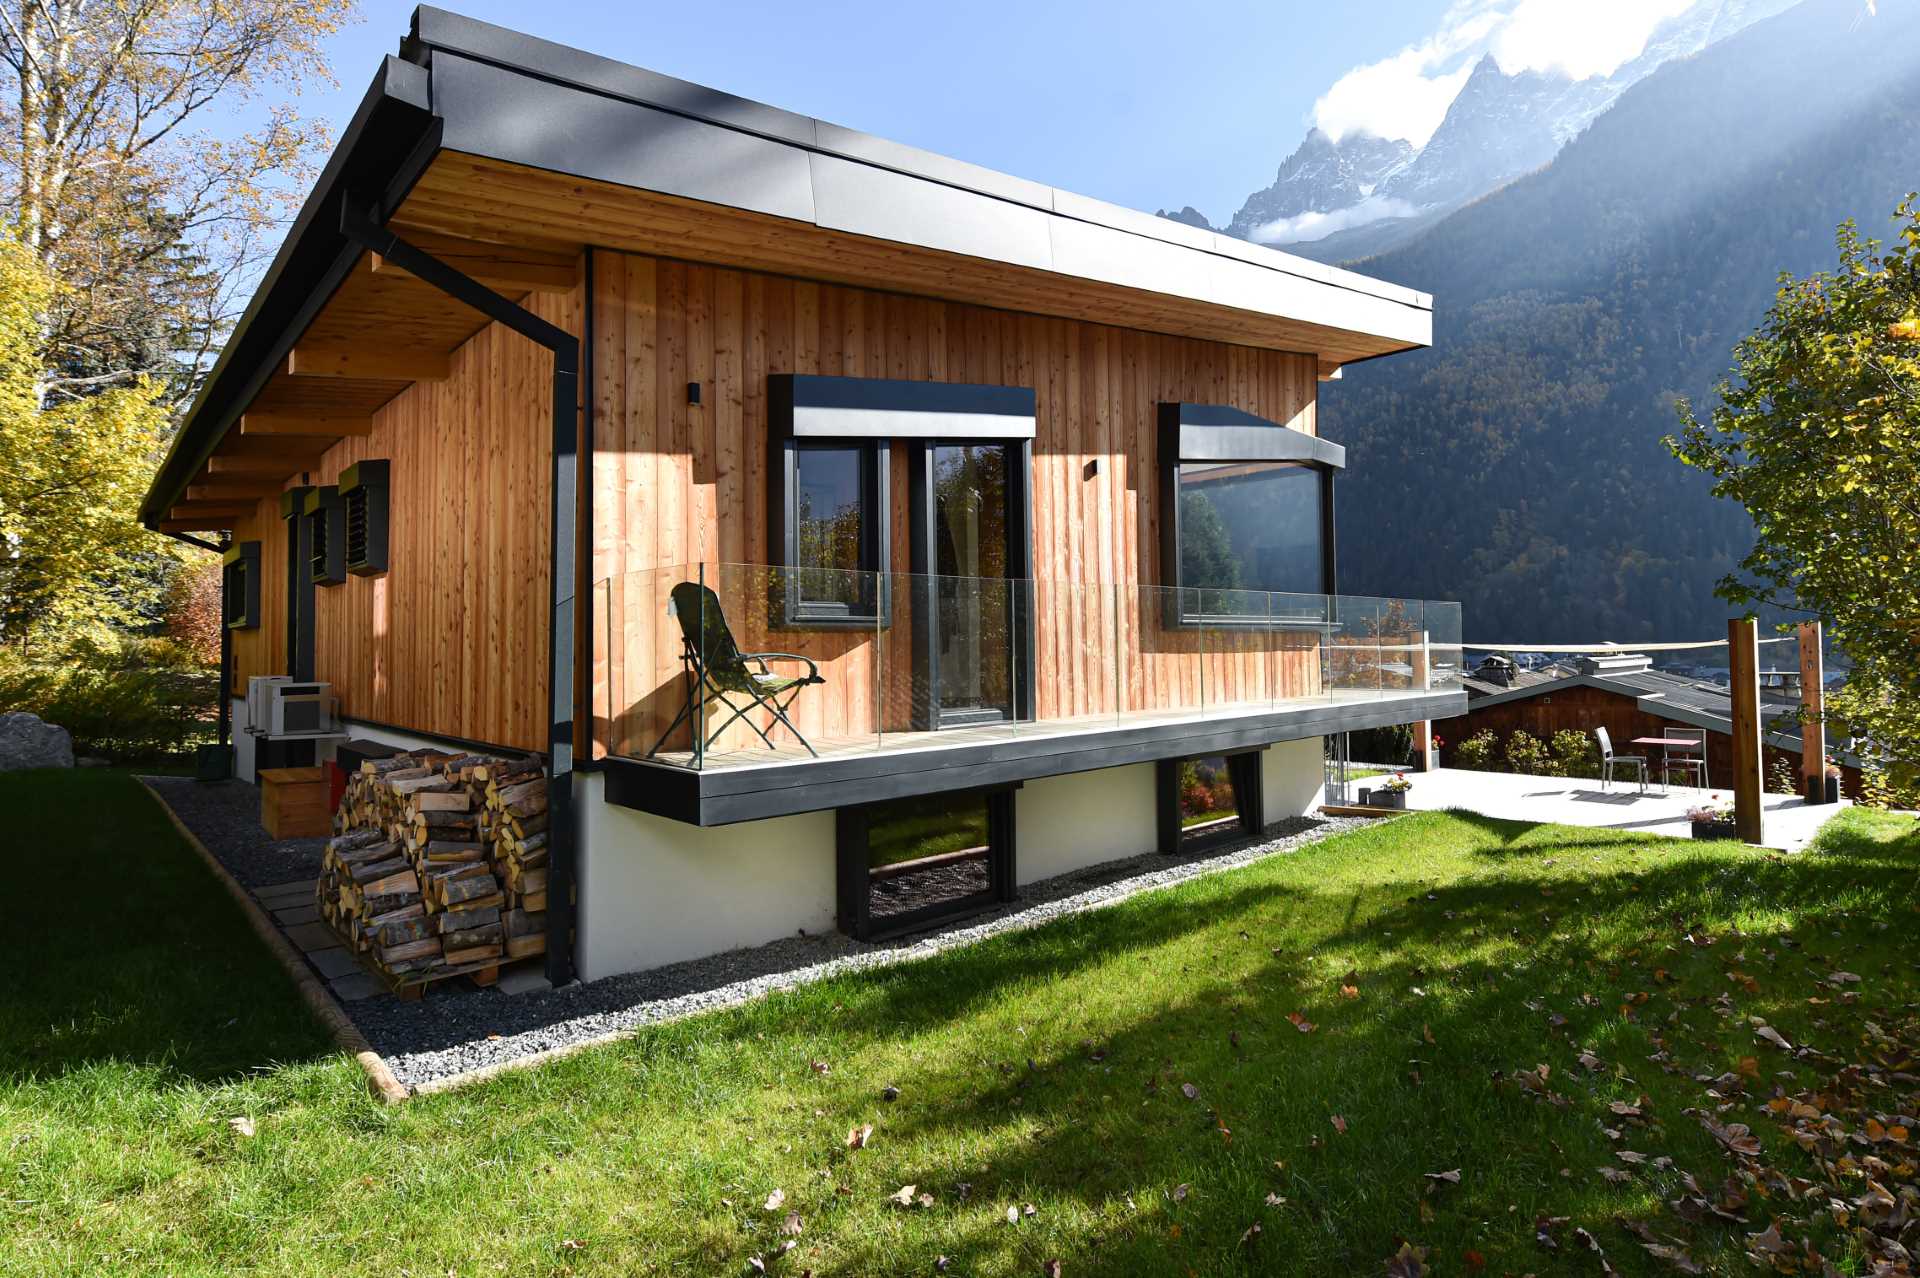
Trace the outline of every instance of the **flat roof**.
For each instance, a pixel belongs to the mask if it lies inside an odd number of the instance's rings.
[[[931,260],[978,263],[999,290],[992,297],[943,296],[1002,307],[1023,279],[1036,289],[1034,314],[1064,313],[1039,299],[1039,280],[1071,285],[1098,322],[1153,331],[1183,332],[1163,317],[1168,306],[1208,318],[1207,337],[1320,356],[1324,366],[1426,346],[1432,338],[1432,299],[1428,294],[876,137],[428,6],[419,7],[397,57],[387,57],[197,397],[143,504],[142,521],[157,527],[362,256],[338,228],[341,198],[348,191],[392,218],[439,156],[468,157],[703,204],[803,228],[810,235],[912,247]]]

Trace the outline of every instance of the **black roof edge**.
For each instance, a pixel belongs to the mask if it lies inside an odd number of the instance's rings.
[[[340,232],[339,203],[346,190],[384,194],[383,208],[390,208],[430,161],[439,130],[431,112],[429,69],[398,57],[386,56],[186,416],[143,501],[139,520],[149,528],[156,528],[162,512],[175,503],[190,477],[203,465],[296,338],[360,254]]]

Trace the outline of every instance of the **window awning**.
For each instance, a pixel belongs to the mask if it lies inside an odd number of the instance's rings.
[[[1163,401],[1159,407],[1160,444],[1163,458],[1189,462],[1304,462],[1336,469],[1345,469],[1345,447],[1230,406]]]
[[[1036,395],[1031,388],[1022,387],[778,373],[769,377],[770,424],[775,438],[946,438],[1032,440],[1036,433]]]

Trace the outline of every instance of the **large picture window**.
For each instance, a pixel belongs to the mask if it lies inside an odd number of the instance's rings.
[[[1178,468],[1180,584],[1207,592],[1247,591],[1314,594],[1327,594],[1322,526],[1323,522],[1322,475],[1316,467],[1286,462],[1182,462]],[[1203,612],[1220,611],[1203,603]]]
[[[1331,478],[1344,463],[1344,449],[1319,438],[1221,406],[1162,403],[1159,434],[1163,585],[1178,587],[1168,597],[1170,625],[1288,625],[1324,618],[1324,597],[1335,591]]]

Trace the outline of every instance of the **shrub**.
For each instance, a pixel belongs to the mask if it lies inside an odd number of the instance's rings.
[[[1499,771],[1496,755],[1498,744],[1495,734],[1489,729],[1483,729],[1458,744],[1453,751],[1453,766],[1468,770]]]
[[[164,596],[165,628],[170,639],[193,653],[201,664],[217,663],[220,654],[222,565],[218,559],[208,558],[203,561],[183,562],[174,571],[168,582]]]
[[[1553,761],[1544,744],[1524,730],[1516,730],[1508,740],[1505,752],[1507,770],[1518,774],[1539,776],[1552,775]]]
[[[104,757],[117,762],[142,761],[183,754],[213,738],[217,711],[218,674],[201,663],[181,660],[179,648],[163,641],[130,641],[124,645],[77,644],[60,664],[29,663],[15,656],[0,657],[0,711],[26,711],[69,730],[76,754]]]
[[[1357,731],[1351,735],[1349,746],[1350,758],[1358,761],[1400,767],[1410,762],[1413,748],[1413,729],[1410,723]]]
[[[1566,729],[1555,733],[1549,746],[1555,768],[1553,775],[1573,778],[1598,779],[1601,773],[1600,758],[1597,742],[1588,732]]]
[[[1767,792],[1779,795],[1795,795],[1800,792],[1797,778],[1792,766],[1784,756],[1775,755],[1772,759],[1767,772]]]

